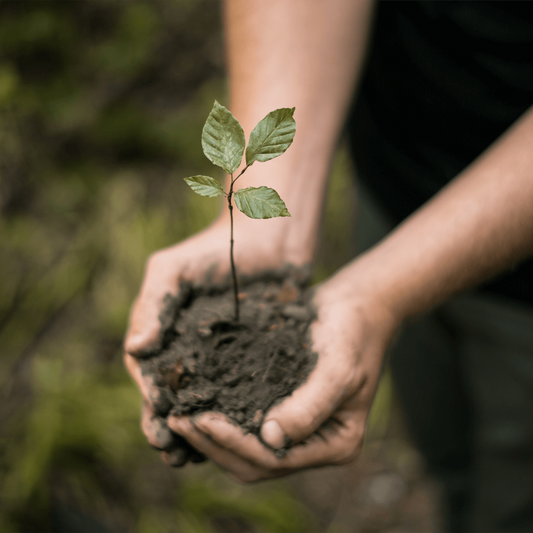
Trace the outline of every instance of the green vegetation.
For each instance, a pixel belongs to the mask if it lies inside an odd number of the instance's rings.
[[[184,179],[194,192],[201,196],[209,197],[226,196],[230,215],[230,257],[233,285],[235,321],[239,322],[238,284],[234,259],[234,247],[233,198],[238,209],[250,218],[261,219],[291,216],[285,204],[274,189],[263,186],[234,190],[235,182],[256,162],[266,162],[283,154],[293,142],[296,126],[293,117],[294,109],[281,108],[271,112],[259,122],[252,132],[246,150],[246,164],[242,171],[234,178],[234,174],[241,164],[245,149],[245,136],[242,127],[229,110],[222,106],[216,100],[203,129],[202,144],[205,156],[214,164],[222,168],[230,177],[229,191],[226,193],[218,181],[208,176],[198,175]]]

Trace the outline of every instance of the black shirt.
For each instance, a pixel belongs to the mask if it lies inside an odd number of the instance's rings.
[[[378,7],[373,37],[359,94],[348,127],[359,173],[397,221],[401,221],[425,202],[476,158],[533,104],[533,2],[495,1],[425,1],[381,1]],[[486,286],[486,290],[533,303],[533,260],[528,260],[510,273],[506,273]]]

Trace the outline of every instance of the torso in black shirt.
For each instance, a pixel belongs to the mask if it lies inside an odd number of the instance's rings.
[[[383,1],[379,4],[372,42],[358,99],[349,123],[350,136],[360,174],[394,217],[400,221],[425,202],[476,158],[533,104],[533,2],[453,1]],[[533,260],[522,263],[514,272],[504,274],[486,286],[486,290],[533,303]]]

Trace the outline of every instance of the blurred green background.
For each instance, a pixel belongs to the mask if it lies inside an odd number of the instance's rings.
[[[66,2],[0,0],[0,388],[0,531],[114,531],[199,533],[220,531],[311,532],[320,529],[315,514],[301,502],[291,485],[282,481],[251,488],[234,484],[209,464],[177,471],[169,470],[147,445],[139,427],[140,396],[122,367],[121,346],[131,304],[140,286],[146,258],[155,250],[173,244],[205,226],[217,215],[219,206],[189,193],[182,177],[213,171],[200,146],[201,129],[215,99],[227,103],[220,4],[214,0],[86,1]],[[341,149],[335,162],[315,280],[323,279],[353,255],[351,169],[346,155]],[[390,385],[379,394],[379,412],[371,426],[379,435],[387,428]]]

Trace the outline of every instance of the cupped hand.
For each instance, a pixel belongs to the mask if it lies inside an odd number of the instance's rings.
[[[286,475],[301,469],[320,466],[345,464],[355,459],[361,450],[366,422],[378,382],[385,350],[399,322],[389,312],[384,306],[366,298],[358,298],[356,291],[334,278],[317,289],[314,300],[318,310],[318,318],[312,325],[313,351],[318,353],[317,364],[306,382],[291,395],[267,414],[261,430],[261,438],[274,449],[269,449],[253,434],[245,434],[220,413],[206,413],[199,417],[169,417],[168,426],[207,457],[241,481],[250,482]],[[273,452],[286,446],[293,443],[284,456]]]
[[[182,281],[200,285],[209,275],[214,281],[226,279],[230,271],[229,248],[229,225],[222,219],[208,229],[172,247],[156,252],[149,259],[140,293],[133,307],[124,346],[124,360],[127,369],[139,387],[143,398],[142,419],[142,429],[151,445],[162,451],[163,461],[172,466],[182,466],[189,459],[196,461],[202,458],[185,441],[170,430],[165,419],[157,415],[153,406],[157,402],[159,393],[150,376],[143,376],[139,359],[146,357],[159,348],[161,343],[159,317],[166,294],[178,295]],[[253,274],[263,270],[279,268],[285,260],[282,243],[283,227],[280,223],[267,228],[253,222],[235,228],[236,244],[235,257],[240,274]]]

